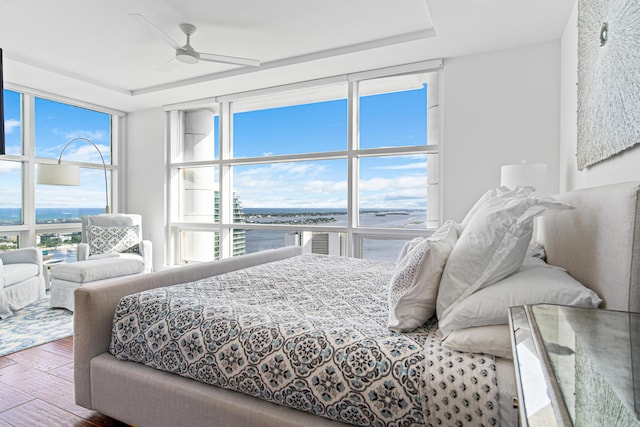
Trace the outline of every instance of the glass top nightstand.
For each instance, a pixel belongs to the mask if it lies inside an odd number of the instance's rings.
[[[514,359],[518,389],[521,426],[640,426],[640,314],[542,304],[529,306],[510,307],[510,321]]]

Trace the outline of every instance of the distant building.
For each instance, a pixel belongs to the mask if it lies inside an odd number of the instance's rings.
[[[233,232],[232,256],[236,256],[244,254],[246,249],[246,239],[245,230],[236,228]],[[233,201],[233,220],[238,223],[244,216],[239,200],[236,194],[234,194]],[[214,221],[219,222],[220,220],[220,205],[219,192],[215,191],[214,210]],[[215,259],[220,259],[220,245],[219,236],[217,233],[214,242],[215,245],[214,252]]]
[[[285,235],[285,246],[303,246],[303,253],[310,253],[342,256],[346,251],[343,233],[337,232],[319,232],[304,231],[300,232],[296,232]]]
[[[218,232],[206,231],[192,231],[182,230],[183,236],[180,242],[180,260],[183,262],[203,262],[221,259],[221,249],[220,236]],[[215,191],[206,191],[199,193],[187,194],[190,196],[185,204],[188,207],[187,212],[196,211],[197,213],[186,216],[187,222],[220,222],[220,200],[219,193],[216,189]],[[246,250],[246,238],[244,229],[234,229],[233,231],[231,255],[235,256],[244,254]],[[238,197],[234,194],[233,199],[233,220],[239,222],[244,216]],[[190,209],[197,204],[193,200],[206,197],[205,205],[207,209],[201,209],[203,205],[198,205],[199,209]],[[211,195],[213,192],[213,203],[211,203]],[[184,238],[184,234],[188,234],[188,238]]]

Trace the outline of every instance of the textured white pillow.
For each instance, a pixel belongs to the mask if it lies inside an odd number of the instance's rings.
[[[466,215],[461,224],[463,228],[468,224],[478,210],[489,200],[496,198],[504,198],[517,196],[522,197],[526,197],[535,191],[535,188],[528,186],[518,186],[512,190],[506,187],[502,186],[500,187],[491,189],[487,191],[479,198]]]
[[[457,231],[456,224],[452,221],[447,221],[433,234],[429,238],[408,242],[409,247],[403,258],[398,261],[390,282],[388,299],[389,303],[389,321],[388,326],[390,330],[398,332],[410,331],[425,323],[428,319],[434,315],[438,286],[445,263],[457,239]]]
[[[140,233],[140,229],[139,225],[115,227],[109,227],[93,225],[86,225],[87,242],[90,254],[106,254],[128,252],[139,253]]]
[[[396,263],[397,264],[413,249],[420,243],[424,241],[427,238],[423,237],[417,237],[407,242],[403,247],[397,258]]]
[[[444,346],[461,352],[490,354],[495,356],[509,359],[513,358],[512,354],[510,332],[508,325],[491,325],[454,330],[443,342]]]
[[[584,286],[572,277],[562,268],[547,264],[539,258],[527,257],[518,272],[502,280],[476,292],[464,299],[451,310],[445,318],[438,323],[440,328],[445,336],[454,330],[489,325],[508,324],[508,308],[514,306],[546,303],[593,308],[598,307],[602,301],[596,293]]]
[[[478,290],[508,276],[519,269],[525,256],[533,232],[533,220],[536,216],[552,211],[571,210],[571,206],[549,198],[528,197],[524,193],[511,197],[497,197],[487,200],[477,211],[463,230],[448,260],[443,273],[437,298],[437,315],[440,320],[446,319],[449,312],[464,298]]]

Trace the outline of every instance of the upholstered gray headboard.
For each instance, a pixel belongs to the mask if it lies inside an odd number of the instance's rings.
[[[577,209],[552,214],[539,218],[537,225],[537,240],[545,246],[548,263],[563,267],[575,278],[596,292],[604,301],[601,307],[606,309],[640,312],[640,181],[589,188],[569,192],[554,196],[559,200],[573,205]]]

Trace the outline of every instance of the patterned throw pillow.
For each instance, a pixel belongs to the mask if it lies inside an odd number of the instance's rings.
[[[139,235],[140,231],[139,225],[116,227],[108,227],[93,225],[86,225],[87,240],[89,247],[89,251],[90,255],[99,254],[122,253],[125,252],[140,253],[139,247],[140,241]]]
[[[388,300],[389,308],[389,319],[388,328],[393,331],[398,332],[410,331],[424,324],[435,312],[437,294],[441,275],[448,257],[458,237],[456,224],[452,221],[448,221],[427,239],[418,238],[408,242],[403,250],[404,256],[398,261],[390,283]]]

